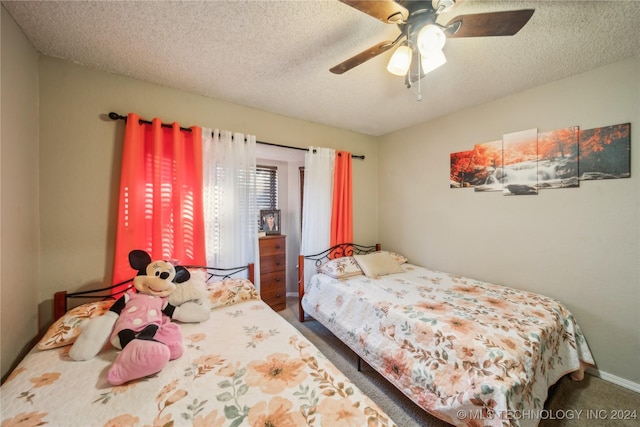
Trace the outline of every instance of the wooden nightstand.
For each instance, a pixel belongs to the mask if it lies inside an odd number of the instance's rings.
[[[276,311],[282,310],[286,308],[286,236],[282,235],[270,235],[259,239],[260,261],[260,294],[262,299]]]

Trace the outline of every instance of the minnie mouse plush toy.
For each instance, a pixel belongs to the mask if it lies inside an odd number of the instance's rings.
[[[180,357],[183,352],[183,344],[179,325],[170,321],[174,319],[184,322],[199,322],[207,319],[211,313],[207,307],[195,301],[186,302],[178,306],[169,303],[168,298],[176,289],[176,285],[190,280],[189,270],[166,261],[153,261],[145,251],[134,250],[129,253],[130,266],[139,272],[132,282],[137,293],[126,293],[116,301],[108,312],[99,317],[89,320],[69,352],[71,358],[78,361],[91,359],[96,356],[109,339],[114,347],[122,350],[118,355],[108,371],[107,378],[112,385],[118,385],[159,372],[169,361]]]

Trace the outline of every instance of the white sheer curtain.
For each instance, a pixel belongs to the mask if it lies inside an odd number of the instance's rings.
[[[310,147],[305,156],[304,188],[301,249],[302,255],[310,255],[315,254],[328,248],[330,243],[331,220],[335,150],[327,148]],[[312,262],[305,261],[304,269],[305,273],[305,285],[317,269]]]
[[[259,271],[257,238],[258,226],[258,214],[256,200],[256,136],[222,130],[202,128],[203,146],[203,196],[207,265],[225,268],[233,267],[252,262],[256,264],[256,271]]]

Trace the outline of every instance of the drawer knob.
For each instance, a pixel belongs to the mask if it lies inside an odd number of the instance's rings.
[[[278,282],[280,282],[280,278],[278,277],[276,277],[275,281]]]
[[[276,295],[277,298],[280,298],[281,296],[280,292],[279,294],[278,292]]]
[[[276,265],[280,265],[280,263],[281,265],[280,260],[276,260],[275,263]]]
[[[276,249],[280,249],[280,244],[276,244],[275,247]]]

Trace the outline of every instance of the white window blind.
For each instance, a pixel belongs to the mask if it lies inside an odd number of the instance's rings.
[[[277,167],[271,166],[257,165],[256,170],[257,205],[257,209],[278,209],[278,190]]]

